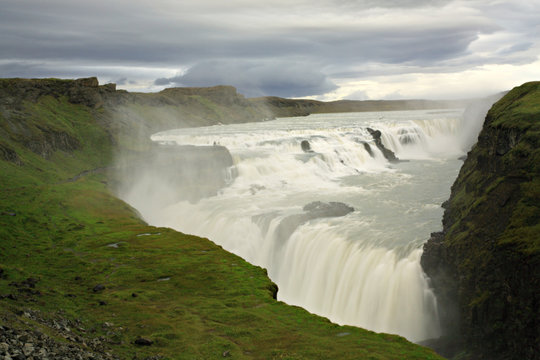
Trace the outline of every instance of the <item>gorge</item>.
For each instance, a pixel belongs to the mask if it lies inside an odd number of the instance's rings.
[[[150,134],[175,128],[247,122],[287,115],[305,115],[318,107],[330,114],[338,104],[319,104],[287,99],[245,99],[230,87],[166,90],[157,94],[132,94],[115,90],[114,85],[99,86],[93,78],[77,80],[0,80],[0,103],[1,206],[0,281],[1,325],[5,328],[31,328],[51,335],[51,323],[82,324],[63,334],[66,342],[118,358],[131,358],[137,354],[147,358],[216,358],[232,356],[239,358],[399,358],[438,359],[436,353],[396,336],[376,334],[353,327],[333,325],[324,319],[274,300],[283,293],[266,276],[263,269],[251,265],[202,238],[185,235],[167,228],[149,226],[138,218],[156,216],[164,202],[173,207],[184,199],[184,216],[190,226],[197,225],[188,216],[196,216],[195,206],[204,206],[228,216],[226,209],[211,202],[240,190],[249,200],[258,198],[278,206],[268,211],[250,212],[258,203],[250,201],[231,212],[246,211],[257,229],[276,229],[285,221],[279,232],[303,243],[298,228],[309,237],[320,235],[332,251],[344,245],[326,241],[344,219],[358,216],[368,194],[360,190],[357,204],[350,195],[342,207],[333,195],[303,196],[301,190],[311,178],[325,179],[325,188],[331,188],[340,175],[348,189],[379,185],[377,192],[414,178],[407,173],[417,166],[441,166],[436,149],[448,145],[430,128],[419,124],[423,132],[385,128],[379,118],[366,117],[367,123],[351,131],[350,123],[316,134],[299,127],[290,131],[288,136],[257,139],[280,156],[295,154],[255,180],[245,178],[255,168],[272,164],[244,139],[234,145],[234,137],[192,136],[207,131],[186,129],[173,136],[191,137],[178,155],[170,144],[158,147],[150,141]],[[456,356],[462,358],[538,359],[538,150],[539,83],[529,83],[513,90],[491,108],[477,145],[470,151],[444,207],[443,231],[432,236],[420,261],[421,247],[430,231],[440,230],[441,204],[449,193],[432,197],[424,211],[432,214],[424,239],[412,234],[414,244],[399,251],[413,255],[414,274],[421,275],[420,262],[431,279],[439,304],[442,333],[461,340]],[[168,180],[189,184],[185,191],[160,193],[152,209],[138,213],[112,195],[111,189],[123,189],[125,176],[133,180],[127,188],[140,186],[136,162],[150,164],[157,170],[190,161],[199,164],[217,156],[219,160],[193,173],[160,179],[168,186]],[[393,150],[399,159],[411,161],[389,165],[377,146],[364,146],[372,140],[366,125],[380,131],[384,145]],[[434,172],[447,180],[447,192],[461,163],[457,160],[471,140],[464,140],[451,155],[455,170]],[[271,186],[298,193],[298,202],[288,208],[268,194]],[[326,212],[325,204],[344,210],[331,219],[332,227],[319,222],[318,211]],[[360,172],[372,181],[365,184],[346,183]],[[428,114],[442,104],[423,104],[416,114]],[[283,170],[302,173],[279,185]],[[210,236],[226,235],[225,226],[216,225]],[[219,168],[239,167],[221,180]],[[290,289],[309,294],[310,290],[291,281]],[[139,336],[151,340],[152,346],[137,345]],[[300,148],[303,139],[309,139],[311,153]],[[388,174],[386,183],[375,177],[378,172]],[[200,187],[200,176],[215,180]],[[281,102],[291,109],[275,113]],[[425,334],[407,336],[415,340],[425,340]],[[207,145],[201,154],[193,145]],[[427,146],[419,157],[417,145]],[[394,136],[412,139],[392,142]],[[312,117],[295,119],[298,125]],[[458,316],[461,320],[457,326],[450,326]],[[100,346],[88,346],[97,338]],[[403,106],[388,101],[384,106]],[[405,319],[407,325],[416,320]]]

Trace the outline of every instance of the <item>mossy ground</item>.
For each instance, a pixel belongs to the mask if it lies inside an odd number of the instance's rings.
[[[114,354],[122,358],[142,357],[156,354],[173,359],[210,359],[227,357],[240,359],[440,359],[433,351],[410,343],[401,337],[335,325],[300,308],[289,306],[273,299],[275,288],[263,269],[251,265],[208,240],[183,234],[170,229],[148,226],[138,218],[134,210],[111,194],[107,172],[90,172],[78,178],[85,171],[110,166],[114,149],[101,115],[83,106],[70,104],[65,98],[42,97],[37,103],[24,103],[17,116],[1,117],[0,144],[16,152],[21,163],[0,160],[0,264],[4,277],[0,282],[0,295],[14,294],[18,300],[0,298],[0,319],[7,321],[21,309],[36,309],[54,318],[55,314],[81,320],[87,337],[104,336]],[[24,139],[47,143],[46,133],[53,129],[77,140],[80,145],[75,149],[67,150],[55,149],[47,158],[28,149]],[[20,292],[12,285],[30,277],[38,279],[34,293]],[[139,335],[155,341],[152,346],[137,346],[132,343]],[[39,326],[16,317],[17,326]],[[97,284],[105,285],[103,290],[93,291]],[[13,130],[13,123],[21,127],[20,131]]]

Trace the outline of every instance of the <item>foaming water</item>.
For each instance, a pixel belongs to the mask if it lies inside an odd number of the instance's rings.
[[[215,196],[192,203],[185,201],[167,206],[158,211],[139,206],[138,210],[149,223],[207,237],[250,262],[268,269],[269,275],[279,286],[278,298],[288,303],[301,306],[341,324],[356,325],[376,331],[396,333],[415,341],[438,337],[440,333],[436,299],[420,266],[421,247],[431,232],[439,230],[442,211],[439,205],[448,197],[451,184],[456,177],[460,162],[456,159],[465,153],[460,147],[461,125],[461,110],[410,111],[370,113],[327,114],[257,123],[174,130],[153,135],[153,141],[186,145],[223,145],[231,152],[234,162],[230,183]],[[303,218],[303,207],[313,201],[340,202],[354,207],[355,211],[336,217]],[[390,164],[375,145],[368,129],[380,130],[383,144],[405,162]],[[131,203],[143,204],[137,193],[126,191],[123,198]],[[303,152],[300,145],[303,140],[309,141],[312,152]]]

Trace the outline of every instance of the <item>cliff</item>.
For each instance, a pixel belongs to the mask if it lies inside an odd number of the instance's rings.
[[[50,79],[38,80],[10,79],[0,80],[0,358],[163,359],[358,359],[441,359],[432,350],[413,344],[398,336],[376,333],[353,327],[339,326],[299,308],[275,301],[277,287],[268,278],[264,269],[252,265],[205,239],[147,225],[130,206],[114,196],[115,153],[130,153],[135,162],[122,169],[130,176],[140,176],[137,166],[142,162],[158,173],[163,166],[176,171],[166,181],[194,183],[200,176],[213,176],[232,161],[225,148],[213,146],[193,157],[187,153],[195,149],[180,148],[152,153],[148,138],[150,132],[169,127],[204,125],[258,119],[261,114],[231,87],[168,90],[155,94],[132,94],[115,90],[113,85],[100,86],[94,78],[73,81]],[[182,160],[206,163],[204,155],[218,151],[221,158],[184,179],[180,174]],[[223,184],[217,181],[201,193],[171,194],[171,199],[187,196],[190,201],[213,192]]]
[[[511,90],[489,110],[477,143],[469,153],[451,190],[451,197],[444,205],[443,232],[434,234],[424,247],[422,266],[431,279],[440,300],[443,322],[451,339],[458,342],[462,341],[460,358],[481,359],[540,359],[540,124],[540,82],[531,82]]]

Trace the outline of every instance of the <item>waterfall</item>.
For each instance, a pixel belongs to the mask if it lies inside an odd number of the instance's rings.
[[[460,163],[457,158],[464,153],[460,146],[461,110],[409,111],[377,113],[327,114],[257,123],[174,130],[153,135],[153,141],[200,146],[222,145],[232,154],[234,178],[217,195],[204,198],[196,202],[182,201],[165,205],[158,211],[144,208],[143,191],[123,191],[122,197],[137,207],[144,219],[154,225],[172,227],[181,231],[206,237],[250,262],[268,269],[269,275],[279,286],[278,299],[327,317],[336,323],[354,325],[382,332],[396,333],[415,341],[438,337],[440,333],[436,300],[420,265],[421,248],[431,232],[439,230],[442,211],[439,205],[448,197],[451,183],[457,174]],[[316,201],[336,207],[351,206],[355,211],[340,214],[309,213],[305,206]],[[382,144],[404,162],[390,164],[376,145],[367,127],[381,131]]]

